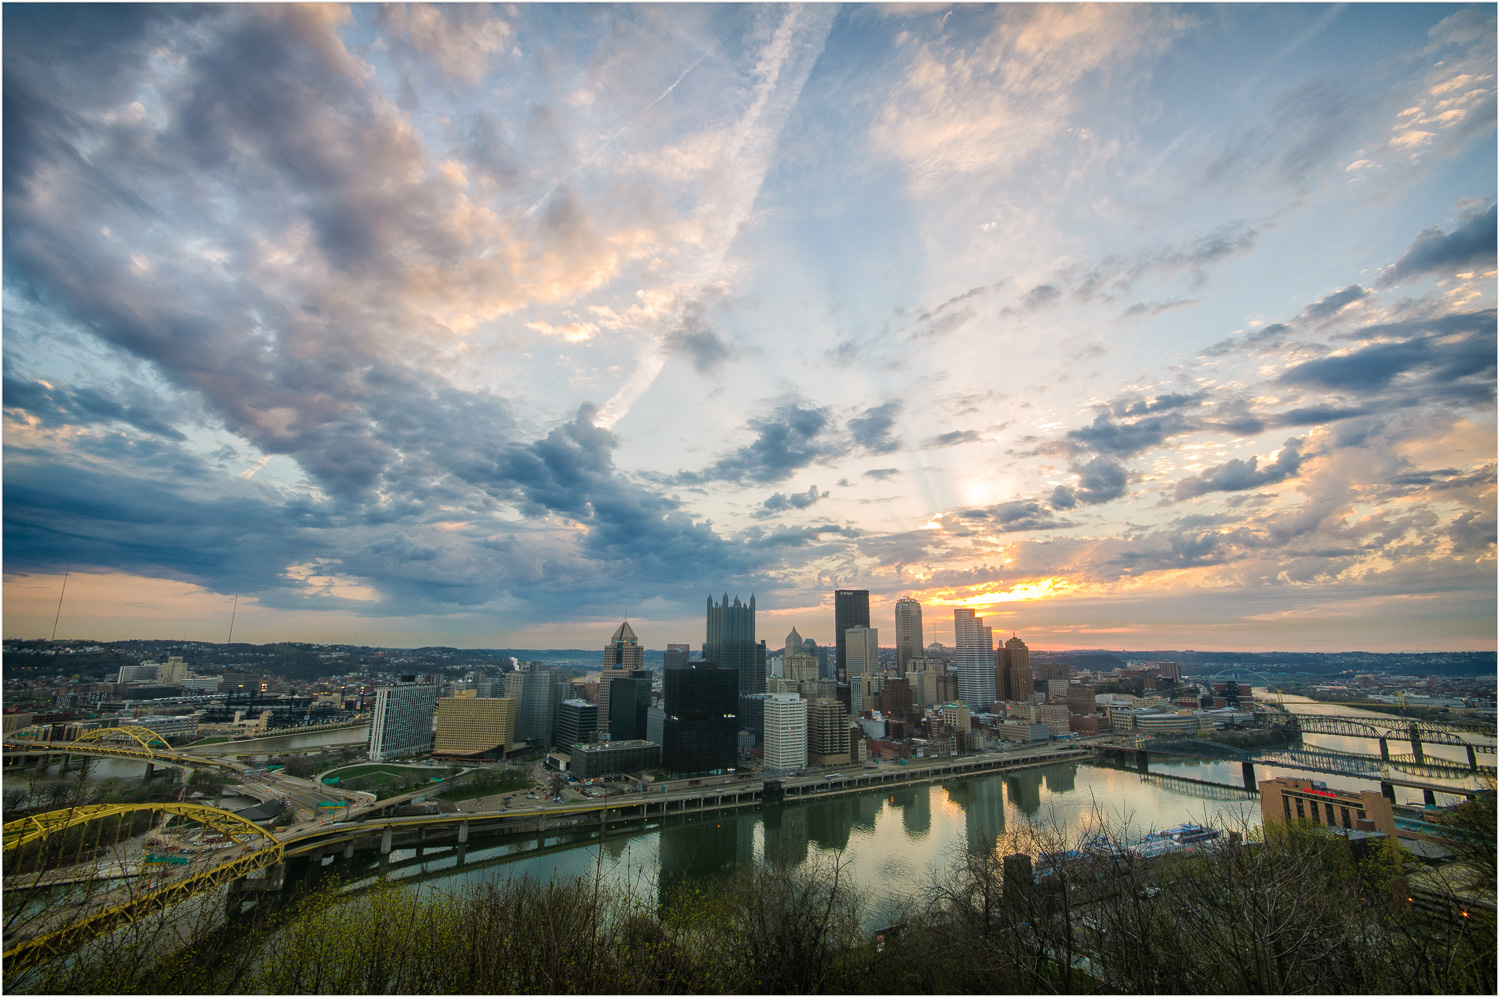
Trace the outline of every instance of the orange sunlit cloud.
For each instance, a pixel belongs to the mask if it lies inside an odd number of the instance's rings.
[[[1066,594],[1078,588],[1077,584],[1060,577],[1050,577],[1029,582],[1018,583],[1007,589],[988,588],[984,591],[972,596],[957,598],[952,590],[943,595],[925,597],[924,602],[947,606],[972,607],[985,607],[1003,603],[1039,600]]]

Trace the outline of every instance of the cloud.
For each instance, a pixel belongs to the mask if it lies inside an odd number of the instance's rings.
[[[1061,297],[1061,291],[1055,285],[1044,284],[1035,286],[1022,297],[1020,305],[1024,308],[1034,310],[1056,303]]]
[[[973,442],[978,442],[983,439],[978,432],[971,430],[962,430],[958,431],[952,431],[927,438],[922,443],[922,448],[939,448],[953,446]]]
[[[1106,457],[1099,457],[1074,470],[1081,476],[1076,493],[1077,501],[1089,505],[1105,503],[1123,495],[1128,477],[1126,470],[1118,463]]]
[[[1159,416],[1149,416],[1128,422],[1115,422],[1103,414],[1098,415],[1090,426],[1070,431],[1065,435],[1065,439],[1074,449],[1095,451],[1122,457],[1128,457],[1159,445],[1170,437],[1194,431],[1198,425],[1174,410]]]
[[[777,492],[762,503],[762,509],[754,515],[762,517],[769,516],[792,509],[804,509],[829,496],[829,491],[819,491],[816,485],[812,485],[806,492],[785,494]]]
[[[894,468],[880,468],[865,471],[862,475],[882,481],[900,475],[900,469]]]
[[[735,356],[734,348],[707,322],[705,306],[698,302],[693,302],[684,307],[680,322],[664,336],[664,346],[669,352],[687,358],[700,374],[713,374],[728,360]]]
[[[1303,442],[1302,438],[1291,438],[1284,443],[1275,461],[1260,467],[1257,458],[1253,456],[1248,460],[1233,459],[1200,475],[1179,481],[1176,487],[1176,499],[1181,500],[1213,492],[1243,491],[1278,483],[1297,474],[1306,456],[1301,450]]]
[[[901,442],[890,435],[896,416],[902,411],[902,401],[892,400],[866,410],[862,415],[849,421],[848,426],[855,443],[871,453],[880,454],[892,452],[901,448]]]
[[[768,416],[750,420],[747,427],[756,433],[755,441],[725,456],[700,472],[679,474],[679,481],[695,483],[717,480],[769,483],[780,481],[831,452],[831,444],[823,438],[829,421],[827,408],[791,402],[779,406]]]
[[[1382,273],[1381,284],[1392,285],[1421,274],[1435,273],[1445,277],[1459,272],[1494,269],[1496,265],[1497,225],[1497,208],[1492,204],[1486,211],[1477,214],[1450,233],[1445,233],[1436,225],[1419,233],[1400,260]]]
[[[163,418],[164,402],[133,386],[118,386],[128,398],[123,400],[90,387],[76,388],[59,387],[40,381],[24,381],[7,375],[3,381],[4,404],[7,411],[15,414],[26,413],[51,426],[88,425],[100,422],[119,421],[143,431],[177,441],[187,438]]]
[[[1495,311],[1468,314],[1471,318],[1482,317],[1483,325],[1471,332],[1454,335],[1426,335],[1393,342],[1379,342],[1345,354],[1325,357],[1297,364],[1283,372],[1278,380],[1283,384],[1300,384],[1340,390],[1370,391],[1387,387],[1405,374],[1421,374],[1423,383],[1444,384],[1475,377],[1492,377],[1496,369]]]
[[[1368,297],[1372,293],[1358,284],[1352,284],[1347,287],[1307,306],[1300,315],[1305,320],[1316,322],[1331,318],[1337,315],[1350,305]]]

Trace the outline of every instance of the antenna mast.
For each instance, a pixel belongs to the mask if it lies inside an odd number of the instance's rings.
[[[238,595],[236,594],[234,599],[228,637],[226,644],[232,643],[232,638],[233,628],[237,611],[237,603]]]
[[[71,563],[69,563],[65,571],[54,621],[54,627],[49,641],[55,641],[56,633],[60,616],[60,612],[66,587],[66,583],[71,569]]]

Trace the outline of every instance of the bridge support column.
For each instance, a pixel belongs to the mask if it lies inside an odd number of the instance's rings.
[[[1414,723],[1407,726],[1415,760],[1419,764],[1424,762],[1423,750],[1418,726]]]
[[[1424,804],[1428,806],[1436,806],[1436,798],[1434,790],[1423,788],[1423,794]]]
[[[466,842],[460,842],[456,847],[456,863],[460,866],[464,865],[466,861],[467,846]]]
[[[1378,740],[1379,744],[1379,751],[1382,762],[1389,762],[1389,748],[1387,736],[1382,735]]]
[[[1476,754],[1473,744],[1466,744],[1465,746],[1467,753],[1469,768],[1473,771],[1477,771],[1478,768]]]
[[[1388,782],[1383,781],[1380,783],[1381,793],[1394,804],[1396,801],[1396,795],[1394,786]]]
[[[1138,770],[1143,773],[1149,771],[1149,764],[1147,751],[1142,750],[1136,750],[1136,758]]]
[[[352,840],[346,842],[343,851],[343,859],[353,859],[355,842]]]
[[[146,765],[145,777],[143,778],[148,782],[154,778],[155,774],[155,768],[154,764],[148,762]],[[66,760],[64,763],[66,767]]]
[[[383,857],[388,857],[392,849],[392,827],[388,825],[383,830],[380,845],[380,852]]]
[[[466,844],[468,840],[469,830],[469,825],[468,821],[462,821],[459,826],[457,840],[458,844]]]
[[[1245,789],[1248,791],[1257,791],[1257,785],[1253,761],[1242,761],[1242,773]]]

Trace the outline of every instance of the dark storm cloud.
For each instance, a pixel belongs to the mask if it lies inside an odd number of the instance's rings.
[[[3,381],[4,407],[9,412],[25,412],[36,418],[44,425],[55,427],[67,425],[88,425],[101,422],[120,421],[145,432],[180,441],[186,437],[159,416],[162,401],[143,391],[122,386],[126,399],[111,397],[93,388],[70,389],[6,376]]]
[[[1297,474],[1306,455],[1300,450],[1303,442],[1300,438],[1291,438],[1284,443],[1276,461],[1260,467],[1257,458],[1253,456],[1248,460],[1233,459],[1200,475],[1182,480],[1176,486],[1176,498],[1180,500],[1212,492],[1228,492],[1249,490],[1280,482]]]
[[[1460,272],[1494,268],[1496,264],[1497,236],[1497,207],[1493,205],[1486,211],[1477,215],[1450,233],[1444,233],[1440,227],[1434,226],[1420,232],[1400,260],[1382,275],[1382,283],[1391,284],[1421,274],[1434,273],[1446,276]]]
[[[747,426],[756,432],[755,440],[720,459],[701,472],[680,474],[679,480],[686,483],[701,483],[715,480],[771,483],[783,480],[802,468],[830,453],[830,444],[823,438],[830,419],[825,408],[788,402],[778,407],[768,416],[750,420]]]
[[[891,400],[879,406],[868,409],[860,416],[849,420],[848,427],[856,444],[872,453],[881,454],[900,450],[901,442],[890,435],[895,423],[896,416],[901,412],[902,404],[900,400]]]

